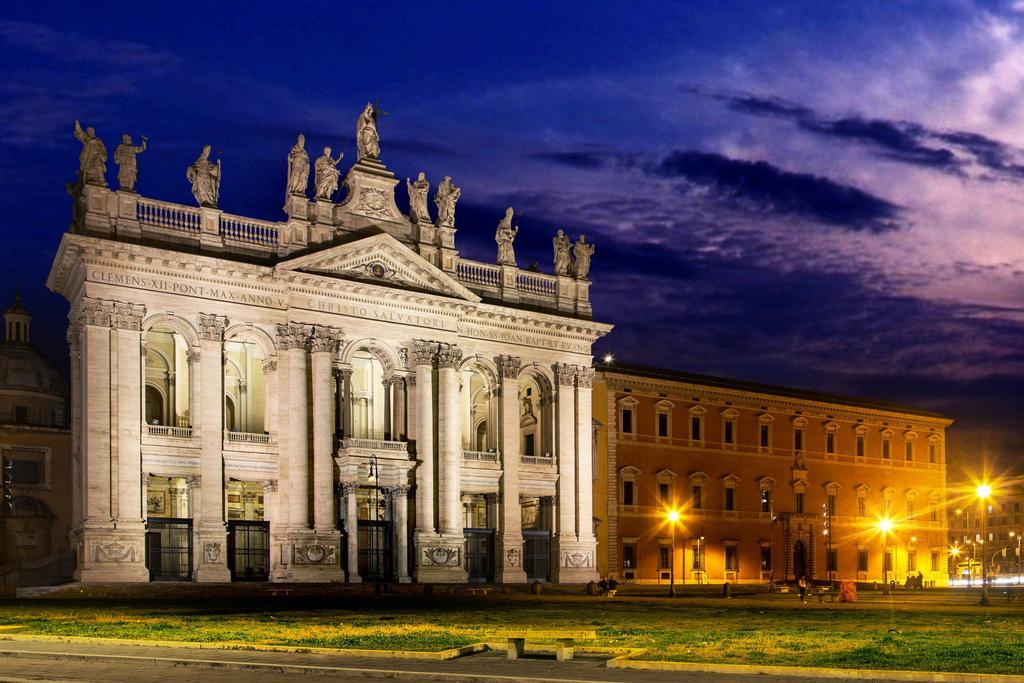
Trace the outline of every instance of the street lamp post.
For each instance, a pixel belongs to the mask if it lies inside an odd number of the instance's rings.
[[[675,563],[675,526],[680,516],[678,510],[670,510],[667,517],[670,527],[670,581],[669,598],[676,598],[674,582],[675,578],[675,573],[674,569]]]
[[[878,521],[878,528],[881,532],[883,536],[883,594],[889,595],[890,591],[888,579],[888,566],[889,562],[888,549],[888,535],[893,527],[892,521],[888,518],[884,518]]]
[[[1022,537],[1024,534],[1019,534],[1014,531],[1010,531],[1009,534],[1011,539],[1016,537],[1017,545],[1016,551],[1017,571],[1017,584],[1021,584],[1021,555]]]
[[[374,502],[370,530],[370,561],[367,566],[373,571],[375,584],[375,594],[381,594],[381,579],[380,554],[378,549],[379,515],[379,465],[376,454],[371,454],[369,461],[369,476],[374,482]]]
[[[987,527],[988,529],[988,499],[991,495],[991,486],[987,484],[979,484],[976,489],[976,493],[982,505],[982,526],[983,542],[986,542],[988,538]],[[988,564],[987,557],[988,553],[983,551],[982,556],[982,592],[979,604],[985,606],[989,605],[988,586]]]

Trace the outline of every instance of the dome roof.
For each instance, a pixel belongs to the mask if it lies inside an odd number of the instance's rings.
[[[2,343],[0,347],[0,392],[11,391],[25,391],[66,398],[68,391],[66,383],[54,366],[35,348],[25,343]]]

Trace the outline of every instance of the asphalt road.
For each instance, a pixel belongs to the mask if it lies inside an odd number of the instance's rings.
[[[405,680],[410,681],[450,681],[490,683],[538,683],[623,682],[642,681],[646,683],[709,681],[717,683],[781,683],[795,680],[790,677],[720,675],[607,669],[602,658],[578,658],[571,662],[558,662],[551,658],[530,657],[516,662],[507,662],[504,653],[485,653],[442,662],[391,659],[341,657],[331,655],[195,649],[46,642],[8,641],[0,643],[0,681],[83,681],[140,683],[182,681],[263,683],[301,676],[347,681]],[[835,677],[796,679],[807,683],[834,681]]]

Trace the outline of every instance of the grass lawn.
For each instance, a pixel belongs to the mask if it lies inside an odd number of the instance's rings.
[[[347,648],[437,650],[493,639],[505,628],[596,629],[596,646],[649,648],[641,658],[681,661],[1024,674],[1024,602],[1007,604],[995,599],[991,608],[977,607],[975,594],[945,591],[890,598],[868,593],[857,604],[800,604],[793,595],[759,595],[726,600],[715,597],[684,597],[671,602],[664,598],[619,596],[611,600],[559,595],[501,595],[482,598],[391,596],[307,600],[295,599],[173,602],[139,601],[34,600],[0,603],[0,625],[16,625],[22,628],[0,628],[0,633],[37,634]]]

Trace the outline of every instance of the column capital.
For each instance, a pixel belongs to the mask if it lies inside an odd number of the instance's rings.
[[[201,476],[190,476],[185,478],[185,484],[187,489],[190,490],[198,488],[201,488]]]
[[[495,358],[495,362],[499,371],[500,375],[503,379],[516,379],[522,366],[522,361],[519,357],[508,355],[500,355]]]
[[[265,495],[273,493],[277,493],[278,489],[278,480],[263,480],[263,490]]]
[[[432,365],[437,352],[438,343],[424,340],[414,340],[414,365]]]
[[[223,341],[223,336],[227,323],[227,317],[214,314],[199,313],[198,318],[200,339],[204,341],[214,341],[218,342]]]
[[[80,305],[77,323],[82,326],[87,325],[110,327],[114,309],[113,302],[87,297],[82,297]]]
[[[262,369],[265,374],[277,371],[277,362],[276,358],[270,358],[268,359],[264,359],[262,363]]]
[[[437,351],[437,362],[438,368],[457,368],[462,360],[463,352],[461,348],[453,344],[443,343],[439,343]]]
[[[556,376],[557,384],[564,386],[570,386],[574,385],[576,376],[576,368],[575,366],[563,363],[554,363],[553,369]]]
[[[341,329],[333,327],[320,325],[316,325],[313,329],[308,341],[309,350],[313,353],[329,352],[334,354],[338,350],[341,333]]]
[[[360,484],[357,482],[341,482],[340,486],[343,493],[347,496],[356,494],[360,488]]]
[[[141,323],[146,313],[146,307],[141,304],[128,303],[114,301],[111,322],[113,328],[134,331],[141,331]]]
[[[577,387],[582,388],[592,388],[592,383],[595,372],[594,368],[583,366],[576,366],[576,377]]]
[[[409,374],[405,379],[408,387],[412,388],[416,386],[416,374]]]
[[[289,323],[277,323],[277,344],[280,349],[304,349],[308,340],[312,333],[312,325],[289,322]]]
[[[353,371],[351,367],[340,367],[338,368],[334,368],[333,371],[336,377],[344,381],[347,381],[351,378]]]

